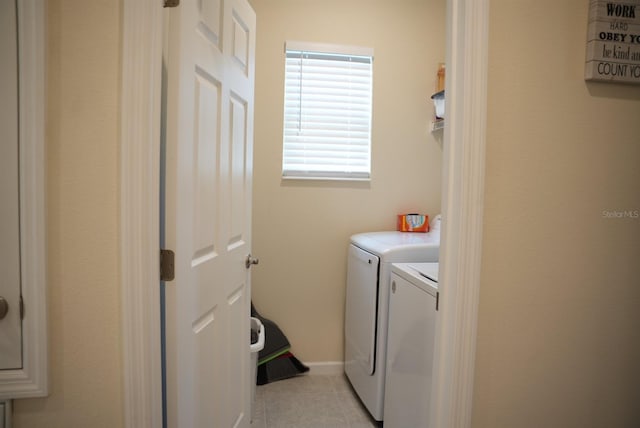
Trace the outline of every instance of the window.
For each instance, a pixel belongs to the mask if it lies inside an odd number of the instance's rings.
[[[284,119],[283,154],[283,178],[370,180],[371,167],[372,49],[329,45],[287,42],[286,47]]]

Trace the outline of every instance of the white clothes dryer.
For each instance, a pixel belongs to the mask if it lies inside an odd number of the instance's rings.
[[[388,318],[390,282],[392,263],[429,262],[438,262],[440,241],[439,229],[435,229],[427,233],[386,232],[363,233],[352,236],[348,254],[347,280],[345,322],[345,373],[357,394],[374,419],[383,421]]]

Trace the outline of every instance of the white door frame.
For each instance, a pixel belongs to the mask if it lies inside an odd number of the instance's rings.
[[[447,0],[447,123],[444,138],[443,181],[443,223],[440,276],[445,285],[442,294],[442,316],[436,332],[438,353],[435,357],[433,397],[432,427],[467,428],[471,422],[477,310],[479,296],[483,206],[489,0]],[[159,157],[163,18],[161,0],[123,0],[122,90],[121,97],[121,211],[120,215],[124,408],[125,427],[138,428],[162,427],[159,291]]]
[[[159,236],[160,119],[162,70],[163,12],[161,0],[124,0],[123,5],[122,71],[120,155],[120,180],[121,298],[124,396],[124,425],[131,428],[162,427],[162,391],[160,319]]]
[[[430,427],[469,428],[471,424],[476,341],[477,311],[479,298],[483,218],[487,88],[489,0],[448,0],[447,7],[446,91],[447,105],[444,145],[442,210],[443,224],[439,278],[443,286],[440,317],[436,330],[436,352],[434,366]]]

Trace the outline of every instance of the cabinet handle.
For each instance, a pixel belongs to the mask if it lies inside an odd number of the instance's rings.
[[[0,296],[0,320],[4,319],[6,316],[9,310],[9,305],[7,301],[4,297]]]

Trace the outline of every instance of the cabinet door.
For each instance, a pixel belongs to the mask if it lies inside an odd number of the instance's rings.
[[[431,390],[434,336],[435,332],[436,298],[428,293],[395,274],[392,274],[390,299],[386,377],[384,412],[385,425],[393,427],[423,427],[428,425]]]
[[[0,106],[0,220],[0,294],[7,303],[5,317],[0,320],[0,399],[38,397],[47,395],[48,363],[47,346],[45,188],[44,164],[46,159],[44,147],[45,45],[46,2],[39,0],[0,0]],[[20,310],[24,302],[24,311]]]
[[[20,314],[21,275],[20,270],[20,197],[19,193],[18,88],[18,67],[16,5],[14,1],[0,2],[0,74],[0,98],[2,102],[0,113],[0,193],[0,246],[0,304],[4,306],[0,320],[0,370],[17,370],[22,368],[22,326]]]

